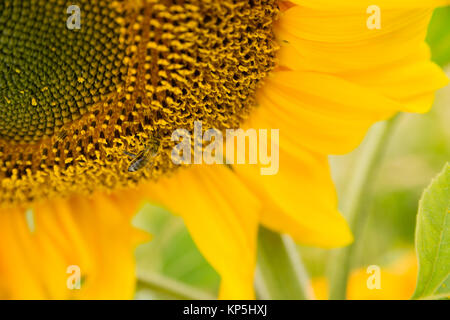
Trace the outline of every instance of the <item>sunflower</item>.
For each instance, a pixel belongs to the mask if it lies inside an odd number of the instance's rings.
[[[62,0],[10,1],[0,1],[0,182],[0,298],[132,298],[134,287],[133,247],[145,237],[129,223],[143,201],[153,201],[182,216],[200,251],[221,276],[220,298],[252,298],[257,229],[260,224],[278,232],[287,233],[300,243],[327,248],[345,246],[352,241],[351,231],[337,209],[337,201],[326,156],[348,152],[358,145],[371,125],[402,111],[424,113],[431,107],[435,91],[447,84],[447,78],[431,60],[429,50],[424,41],[428,23],[434,7],[447,4],[447,0],[380,0],[381,29],[367,27],[369,1],[293,0],[204,0],[78,1],[81,17],[79,29],[66,26],[68,2]],[[281,164],[277,175],[260,176],[260,165],[176,165],[171,161],[172,133],[181,128],[192,132],[196,121],[202,121],[203,129],[256,128],[280,128],[279,156]],[[155,150],[150,164],[137,171],[129,170],[133,157],[150,146]],[[82,290],[76,291],[67,289],[67,266],[78,265],[82,273]]]

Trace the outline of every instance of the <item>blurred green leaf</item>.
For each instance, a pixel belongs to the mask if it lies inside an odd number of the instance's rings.
[[[218,291],[218,287],[220,279],[217,273],[207,262],[199,251],[192,239],[188,231],[183,224],[183,228],[178,230],[176,234],[172,235],[171,239],[167,242],[161,254],[162,263],[161,272],[168,277],[181,281],[189,285],[208,290],[214,291],[214,292]]]
[[[445,7],[436,9],[433,15],[429,28],[428,32],[427,41],[430,45],[432,51],[432,55],[433,61],[442,66],[444,66],[450,63],[450,6]]]
[[[139,279],[138,285],[141,290],[148,290],[151,292],[158,294],[158,296],[165,296],[166,299],[197,300],[211,300],[215,299],[215,295],[210,295],[207,293],[194,287],[189,286],[183,283],[167,277],[154,273],[144,270],[138,270],[137,275],[138,281]]]
[[[288,237],[279,234],[263,227],[260,227],[258,237],[258,263],[256,281],[256,286],[258,298],[264,300],[303,300],[310,299],[308,289],[310,286],[308,276],[298,253],[297,248],[292,240]]]
[[[160,207],[147,204],[134,219],[133,224],[137,227],[145,230],[153,235],[152,241],[139,246],[136,251],[137,265],[138,274],[142,276],[137,297],[147,299],[174,299],[173,291],[181,293],[190,291],[191,296],[199,296],[199,294],[192,294],[193,289],[211,296],[215,296],[219,288],[220,278],[216,271],[210,266],[201,254],[192,239],[181,218],[177,217]],[[161,281],[166,279],[170,281]]]
[[[448,279],[450,272],[450,221],[449,217],[450,205],[450,167],[447,163],[443,171],[435,178],[430,186],[425,191],[420,202],[417,222],[416,237],[416,246],[419,262],[419,271],[418,280],[415,292],[413,296],[414,299],[430,299],[439,292],[440,297],[450,293],[450,288],[446,287],[446,292],[442,293],[442,284]]]

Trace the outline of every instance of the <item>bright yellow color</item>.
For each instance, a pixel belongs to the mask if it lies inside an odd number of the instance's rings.
[[[131,219],[138,207],[127,202],[134,197],[133,193],[126,192],[120,196],[110,196],[98,193],[90,198],[75,196],[70,199],[54,201],[50,203],[36,205],[34,209],[34,223],[26,219],[25,210],[0,210],[0,299],[133,299],[135,287],[135,272],[134,249],[138,244],[149,240],[148,234],[131,227]],[[67,280],[71,274],[67,274],[67,268],[73,265],[78,266],[81,271],[82,286],[80,290],[68,290]]]
[[[381,289],[369,289],[367,285],[367,281],[371,274],[368,274],[366,268],[359,269],[352,272],[349,279],[348,286],[347,299],[352,300],[407,300],[411,298],[415,288],[417,276],[417,260],[414,253],[406,254],[389,266],[381,269],[380,278]],[[328,293],[328,284],[326,279],[319,278],[312,281],[313,286],[316,298],[320,300],[327,299]]]
[[[297,241],[305,245],[317,246],[325,248],[344,246],[352,242],[353,238],[344,218],[337,210],[337,199],[333,183],[331,179],[327,160],[325,156],[303,151],[293,155],[281,149],[280,153],[281,165],[277,175],[261,177],[259,166],[249,165],[235,165],[235,172],[242,180],[258,197],[263,205],[263,209],[260,213],[260,221],[267,227],[282,233],[288,233]],[[298,183],[301,181],[308,181],[308,183]]]
[[[345,246],[353,240],[350,231],[338,211],[335,191],[329,173],[326,155],[345,153],[355,148],[373,123],[390,117],[400,111],[425,112],[431,107],[434,91],[446,85],[447,79],[440,69],[429,61],[429,51],[424,42],[427,26],[433,7],[447,2],[424,0],[381,0],[383,18],[381,31],[367,30],[365,9],[369,1],[296,0],[291,2],[281,1],[282,13],[274,28],[280,45],[277,69],[267,78],[255,97],[259,105],[249,117],[246,127],[270,129],[280,127],[280,174],[272,177],[259,175],[255,167],[237,166],[232,169],[224,166],[201,166],[180,170],[170,177],[162,177],[159,182],[145,184],[141,188],[143,195],[182,216],[194,240],[205,257],[222,277],[220,298],[234,299],[253,298],[253,276],[256,252],[256,234],[259,222],[275,230],[288,233],[301,243],[324,247]],[[124,219],[104,195],[93,200],[62,200],[36,207],[36,217],[47,227],[39,234],[42,239],[35,243],[25,227],[21,210],[2,212],[0,255],[0,285],[6,297],[71,297],[61,286],[63,266],[76,260],[92,273],[93,283],[87,297],[98,298],[110,294],[114,297],[132,298],[134,267],[132,256],[133,238],[128,213]],[[121,270],[114,281],[105,281],[107,275],[102,267],[111,259],[119,264]],[[42,261],[55,261],[56,272],[42,266],[33,272],[37,257]],[[96,208],[88,214],[87,207]],[[77,240],[69,243],[66,238]],[[135,203],[141,199],[138,193]]]
[[[253,272],[255,265],[256,238],[259,215],[261,208],[258,200],[226,166],[211,166],[195,167],[178,172],[175,178],[162,179],[156,184],[151,184],[144,188],[147,194],[151,194],[157,202],[161,203],[171,211],[182,216],[195,242],[205,257],[222,276],[221,296],[236,299],[253,298],[253,281],[249,281],[253,276]]]

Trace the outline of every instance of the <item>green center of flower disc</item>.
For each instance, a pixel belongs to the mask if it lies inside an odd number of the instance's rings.
[[[81,11],[82,27],[79,29],[69,29],[66,24],[69,17],[67,10],[70,4],[65,1],[54,0],[26,1],[0,1],[0,138],[21,142],[38,140],[45,135],[50,136],[63,125],[78,119],[96,102],[106,94],[112,92],[123,77],[120,69],[122,60],[125,56],[124,45],[119,43],[119,27],[115,20],[117,13],[108,8],[108,1],[77,1]]]

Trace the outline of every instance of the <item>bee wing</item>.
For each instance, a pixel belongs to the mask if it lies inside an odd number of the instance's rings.
[[[124,154],[130,157],[134,158],[138,157],[134,154],[126,151],[124,151]]]
[[[136,155],[127,152],[123,152],[127,155],[128,155],[134,159],[130,162],[128,169],[129,172],[135,172],[145,167],[150,161],[150,159],[157,155],[158,149],[159,149],[159,145],[155,147],[155,145],[150,145]]]
[[[139,154],[134,156],[133,160],[130,163],[128,169],[129,172],[135,172],[141,169],[143,160],[142,156],[142,152]]]
[[[56,141],[60,141],[66,138],[67,136],[67,131],[63,129],[62,131],[61,129],[60,133],[59,131],[56,137]]]

